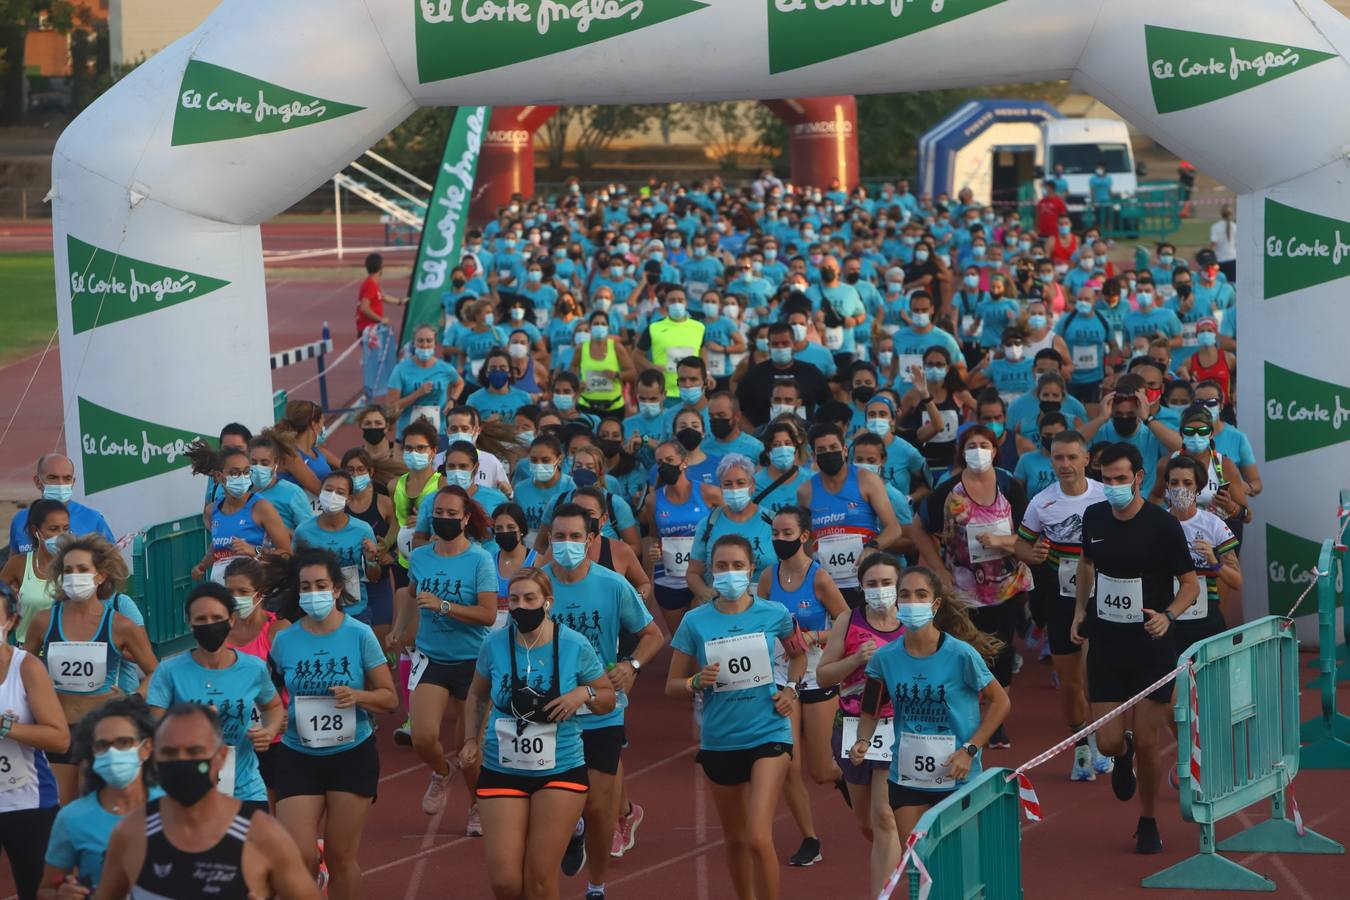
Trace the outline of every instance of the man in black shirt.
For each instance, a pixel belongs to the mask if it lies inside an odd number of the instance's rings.
[[[1108,502],[1094,504],[1083,511],[1082,550],[1077,573],[1076,608],[1070,635],[1075,644],[1091,639],[1087,660],[1088,691],[1093,719],[1100,717],[1176,668],[1178,653],[1171,625],[1198,597],[1199,584],[1185,535],[1176,519],[1160,507],[1146,502],[1139,492],[1144,472],[1142,455],[1133,444],[1115,442],[1101,451],[1101,479]],[[1135,793],[1134,755],[1137,748],[1140,815],[1136,836],[1138,853],[1159,853],[1162,847],[1155,817],[1155,801],[1161,775],[1160,739],[1170,722],[1173,683],[1152,692],[1135,707],[1133,735],[1125,730],[1123,717],[1107,723],[1096,733],[1100,753],[1115,757],[1111,786],[1119,799],[1127,802]]]
[[[775,382],[788,379],[794,380],[800,387],[807,417],[811,418],[816,407],[831,398],[825,377],[816,366],[793,358],[793,343],[791,327],[785,322],[776,322],[769,329],[770,359],[751,367],[738,385],[737,399],[746,418],[757,428],[769,422],[771,393]]]

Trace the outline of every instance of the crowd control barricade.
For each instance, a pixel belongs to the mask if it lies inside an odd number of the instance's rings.
[[[1285,814],[1292,795],[1290,785],[1299,768],[1299,697],[1297,639],[1288,619],[1270,615],[1192,645],[1181,657],[1193,664],[1178,675],[1175,710],[1178,738],[1178,769],[1182,818],[1200,825],[1200,853],[1143,880],[1143,887],[1176,889],[1274,891],[1274,882],[1220,855],[1217,851],[1258,852],[1344,853],[1342,845],[1302,827],[1294,807],[1294,822]],[[1221,842],[1214,841],[1217,822],[1267,798],[1272,802],[1271,818]]]
[[[1350,769],[1350,719],[1337,711],[1336,638],[1337,575],[1344,570],[1345,546],[1325,540],[1321,549],[1317,566],[1318,628],[1319,649],[1318,660],[1320,676],[1314,683],[1319,689],[1321,704],[1319,716],[1304,723],[1300,731],[1301,740],[1309,743],[1300,750],[1301,767],[1312,769]],[[1347,498],[1342,492],[1342,515],[1350,515],[1344,506]],[[1347,592],[1342,578],[1342,597]]]
[[[205,557],[210,537],[200,515],[196,515],[150,527],[135,539],[132,552],[135,592],[128,591],[142,610],[148,635],[157,656],[162,658],[189,648],[194,643],[184,610],[184,603],[189,590],[197,583],[190,572]]]
[[[920,836],[912,849],[932,879],[928,900],[964,900],[977,897],[983,900],[1022,900],[1022,886],[1019,787],[1009,768],[987,769],[960,790],[924,813],[914,829]],[[908,899],[920,898],[920,876],[913,866],[908,868]]]
[[[1335,647],[1336,680],[1341,683],[1350,682],[1350,616],[1344,613],[1350,593],[1346,588],[1344,576],[1346,550],[1345,541],[1347,532],[1350,528],[1350,489],[1341,489],[1337,513],[1339,524],[1338,537],[1336,545],[1336,561],[1342,573],[1338,604],[1343,611],[1343,621],[1339,644]],[[1310,661],[1306,666],[1319,674],[1304,686],[1317,689],[1321,684],[1322,653]],[[1342,722],[1337,729],[1337,736],[1350,742],[1350,723]],[[1321,734],[1304,732],[1303,741],[1315,740]],[[1319,621],[1319,650],[1325,645]],[[1305,724],[1305,728],[1320,726],[1320,719]],[[1334,616],[1332,634],[1335,640]]]

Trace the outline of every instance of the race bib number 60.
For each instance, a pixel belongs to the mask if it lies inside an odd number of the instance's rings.
[[[714,689],[716,692],[742,690],[761,686],[772,682],[772,667],[767,641],[763,632],[748,634],[710,640],[705,643],[706,662],[721,664]]]

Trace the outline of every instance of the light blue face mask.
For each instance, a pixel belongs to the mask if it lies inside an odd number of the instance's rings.
[[[891,423],[889,419],[883,418],[870,418],[866,420],[866,429],[873,434],[884,437],[891,433]]]
[[[356,494],[364,491],[371,485],[371,476],[368,474],[353,476],[353,490]]]
[[[1088,315],[1092,314],[1095,305],[1090,301],[1080,300],[1075,303],[1075,310],[1081,315]]]
[[[274,468],[261,465],[252,465],[250,468],[250,477],[254,487],[259,490],[263,490],[270,486],[273,480],[274,474]]]
[[[1183,435],[1183,442],[1184,448],[1187,452],[1194,453],[1201,453],[1208,449],[1210,445],[1210,437],[1201,435]]]
[[[467,491],[473,483],[473,476],[471,471],[447,469],[445,473],[445,479],[447,484],[459,487]]]
[[[299,606],[306,614],[318,620],[326,618],[334,608],[335,603],[332,591],[316,591],[312,592],[302,592],[299,596]]]
[[[924,376],[926,380],[936,383],[944,380],[948,372],[947,367],[924,367]]]
[[[452,432],[447,435],[447,446],[452,445],[458,442],[466,442],[474,445],[474,435],[470,432],[459,431],[457,432]]]
[[[519,442],[523,444],[527,447],[532,444],[536,437],[536,432],[529,430],[518,432],[517,438]]]
[[[685,303],[679,302],[672,302],[668,304],[667,311],[670,318],[676,320],[681,320],[685,318],[687,314],[687,307]]]
[[[880,474],[880,465],[869,463],[854,463],[858,469],[868,471],[874,474]]]
[[[406,451],[403,454],[403,460],[407,468],[412,471],[420,471],[426,468],[430,462],[430,454],[422,452]]]
[[[687,404],[696,404],[702,400],[704,393],[704,388],[701,386],[693,386],[689,387],[679,387],[679,393],[680,399]]]
[[[749,505],[751,497],[751,493],[749,488],[729,488],[723,490],[723,498],[728,508],[734,512],[741,512]]]
[[[1032,315],[1028,317],[1028,326],[1034,331],[1039,331],[1045,328],[1047,324],[1047,317],[1044,315]]]
[[[1211,331],[1197,332],[1197,345],[1200,347],[1214,347],[1217,343],[1217,334]]]
[[[550,481],[555,475],[557,468],[556,464],[552,463],[531,463],[530,468],[531,477],[534,482],[541,484]]]
[[[237,475],[235,476],[227,476],[225,480],[225,491],[232,497],[238,499],[248,492],[253,485],[251,475]]]
[[[110,748],[94,756],[92,769],[103,781],[115,788],[124,788],[134,781],[138,774],[142,771],[143,763],[139,755],[140,743],[135,747],[124,750]]]
[[[551,546],[554,560],[566,569],[571,570],[577,568],[585,558],[586,546],[584,542],[562,541],[554,541]]]
[[[1134,488],[1133,483],[1121,485],[1104,485],[1104,492],[1105,498],[1113,508],[1122,509],[1130,505],[1134,498]]]
[[[755,344],[756,350],[761,353],[765,352],[769,352],[769,343],[767,338],[757,338]]]
[[[73,495],[73,486],[66,484],[44,484],[42,492],[44,499],[51,500],[62,503],[68,503]]]
[[[926,626],[935,618],[931,603],[899,603],[896,608],[897,619],[908,629],[918,629]]]
[[[664,412],[664,404],[658,401],[656,402],[639,402],[639,411],[641,415],[647,418],[657,418]]]
[[[567,411],[573,409],[575,405],[575,395],[565,395],[553,394],[553,404],[556,409],[562,411]]]
[[[769,454],[770,461],[773,466],[781,471],[785,471],[795,464],[796,452],[795,448],[788,446],[778,446],[770,449]]]
[[[791,347],[772,347],[769,352],[771,361],[778,365],[786,365],[791,363],[793,358],[793,351]]]
[[[730,600],[738,599],[746,593],[750,580],[749,572],[742,570],[737,571],[733,570],[715,574],[713,580],[713,587],[723,597]]]
[[[414,353],[417,359],[423,361],[428,361],[434,358],[435,354],[435,349],[434,348],[414,347]]]
[[[931,314],[927,313],[912,313],[911,319],[914,326],[920,328],[927,328],[931,323]]]
[[[58,535],[50,536],[43,539],[43,544],[48,554],[55,555],[59,549],[60,540],[63,535],[59,534]]]

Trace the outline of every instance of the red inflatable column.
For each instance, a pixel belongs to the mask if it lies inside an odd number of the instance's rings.
[[[499,207],[508,203],[513,194],[518,193],[528,197],[534,194],[534,158],[533,139],[536,132],[557,110],[558,106],[507,106],[494,107],[481,149],[474,194],[470,212],[471,221],[479,223],[491,218]]]
[[[763,101],[788,127],[790,138],[790,177],[794,184],[825,188],[834,180],[838,180],[843,190],[847,191],[858,183],[857,106],[855,96],[841,96],[797,98]]]

